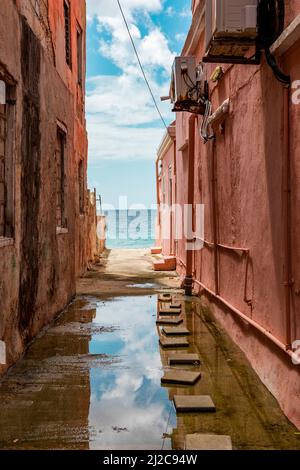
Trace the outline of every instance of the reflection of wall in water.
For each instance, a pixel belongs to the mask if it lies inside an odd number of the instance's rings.
[[[15,381],[22,380],[22,394],[18,395],[10,407],[1,409],[0,432],[0,447],[11,446],[14,439],[22,435],[22,440],[13,447],[20,445],[26,449],[69,449],[88,450],[90,437],[89,432],[90,386],[90,373],[88,355],[91,335],[87,326],[95,318],[96,310],[80,310],[86,304],[75,302],[46,334],[36,340],[29,349],[24,360],[19,362],[12,371],[11,377],[6,377],[0,387],[0,400],[5,399],[5,395]],[[27,371],[30,363],[30,372]]]

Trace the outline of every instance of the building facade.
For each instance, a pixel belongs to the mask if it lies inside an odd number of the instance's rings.
[[[91,247],[91,237],[86,236],[91,230],[96,231],[96,200],[88,196],[86,179],[87,165],[87,137],[85,115],[85,55],[86,9],[85,0],[6,0],[0,3],[0,337],[2,352],[6,356],[0,367],[1,374],[20,357],[26,345],[75,295],[75,277],[83,272],[95,247]]]
[[[168,161],[168,154],[159,155],[158,166],[163,166],[158,181],[158,195],[163,194],[162,183],[172,173],[173,198],[178,205],[192,204],[195,214],[196,205],[204,205],[204,234],[201,246],[187,250],[187,237],[180,238],[174,242],[178,273],[182,276],[183,286],[188,290],[190,284],[244,352],[261,379],[275,397],[290,420],[300,428],[300,366],[295,354],[300,338],[300,227],[299,219],[300,175],[299,157],[300,153],[300,103],[295,98],[296,83],[300,78],[300,12],[299,1],[286,2],[285,29],[272,48],[280,67],[291,76],[292,85],[289,89],[277,81],[263,55],[260,65],[242,65],[222,64],[222,72],[216,81],[210,80],[218,64],[205,64],[205,72],[209,85],[209,93],[215,118],[210,123],[216,137],[205,144],[199,133],[203,117],[184,112],[176,114],[176,160]],[[195,56],[197,64],[201,63],[205,54],[205,1],[192,1],[193,22],[182,52],[182,56]],[[170,246],[163,243],[163,255],[170,256]],[[177,238],[171,223],[168,239]],[[163,201],[159,195],[159,205]]]
[[[172,212],[168,213],[168,209],[175,201],[176,188],[173,184],[176,179],[176,123],[174,122],[169,127],[163,139],[158,151],[156,165],[157,191],[157,203],[159,207],[165,206],[166,209],[158,212],[156,233],[157,243],[162,249],[162,253],[166,256],[173,256],[175,252],[175,238],[168,236],[173,233],[174,214]]]

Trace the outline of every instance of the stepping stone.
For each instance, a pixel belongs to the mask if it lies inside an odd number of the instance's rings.
[[[165,335],[170,336],[183,336],[190,335],[190,333],[188,329],[184,327],[180,327],[174,328],[170,327],[166,327],[162,330]]]
[[[215,406],[210,396],[202,396],[174,396],[174,402],[177,412],[215,412],[216,410]]]
[[[189,346],[189,342],[186,338],[182,337],[176,338],[170,338],[160,337],[160,345],[165,348],[172,348],[183,347],[187,347]]]
[[[207,451],[212,450],[223,451],[227,451],[232,450],[232,442],[230,436],[215,435],[203,434],[189,434],[191,435],[186,435],[185,440],[185,450],[200,450]]]
[[[191,354],[187,353],[185,354],[177,354],[169,355],[169,365],[195,365],[195,364],[199,365],[201,362],[198,355],[196,354]]]
[[[161,294],[160,296],[159,294],[158,300],[162,302],[168,302],[172,301],[172,297],[171,294]]]
[[[182,304],[180,303],[173,303],[170,305],[170,309],[182,309]]]
[[[181,309],[180,309],[161,308],[160,310],[159,308],[159,314],[164,315],[179,315],[183,312],[182,311]]]
[[[179,324],[183,323],[183,319],[178,318],[166,318],[160,317],[156,322],[157,325],[181,325]]]
[[[151,248],[151,255],[160,255],[162,252],[162,247],[155,247]]]
[[[197,383],[201,378],[201,373],[199,372],[182,371],[174,370],[175,371],[170,371],[165,373],[161,380],[162,385],[163,384],[168,384],[189,385],[193,385]]]

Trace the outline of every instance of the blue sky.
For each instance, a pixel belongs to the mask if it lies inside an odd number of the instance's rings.
[[[96,189],[102,196],[103,202],[118,207],[118,196],[127,196],[129,204],[143,204],[148,207],[156,201],[155,188],[155,165],[156,151],[164,133],[164,129],[152,102],[142,77],[124,24],[115,0],[87,0],[88,12],[87,45],[87,119],[89,135],[89,186]],[[171,112],[169,103],[160,103],[160,96],[168,94],[171,67],[175,55],[180,53],[191,22],[190,5],[192,0],[122,0],[122,5],[148,78],[166,122],[171,122],[174,118]]]

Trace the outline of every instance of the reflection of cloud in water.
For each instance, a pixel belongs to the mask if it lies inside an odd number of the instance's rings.
[[[111,346],[111,354],[116,354],[121,357],[121,363],[109,370],[91,369],[91,400],[89,421],[91,427],[95,432],[95,437],[91,444],[91,448],[122,448],[126,449],[133,448],[160,449],[162,444],[162,436],[166,429],[171,406],[166,389],[161,388],[160,381],[162,374],[162,368],[158,346],[158,340],[153,315],[156,311],[156,297],[133,297],[117,299],[100,305],[97,311],[96,322],[102,325],[119,326],[119,330],[111,334],[93,336],[90,346],[90,352],[99,353],[107,352],[107,346],[109,338],[114,346]],[[129,432],[115,432],[114,428],[126,428]]]

